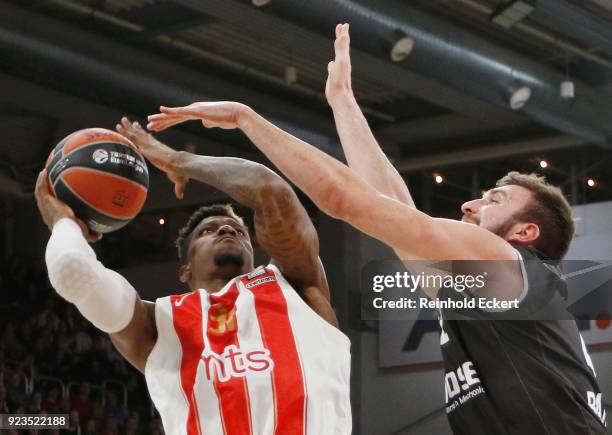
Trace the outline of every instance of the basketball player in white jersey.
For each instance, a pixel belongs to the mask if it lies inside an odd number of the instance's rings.
[[[42,218],[52,231],[45,253],[51,283],[60,295],[77,306],[81,313],[99,329],[108,333],[119,352],[145,376],[151,397],[161,416],[166,434],[198,434],[350,434],[352,424],[349,398],[350,342],[337,328],[337,321],[329,300],[329,291],[323,267],[318,257],[318,237],[310,219],[291,188],[282,178],[262,165],[241,159],[208,157],[173,151],[124,118],[118,130],[132,139],[143,154],[175,182],[177,196],[182,197],[187,180],[192,179],[207,183],[254,210],[255,233],[260,245],[272,258],[267,266],[254,269],[252,246],[247,228],[229,206],[204,207],[195,212],[179,236],[180,280],[189,287],[190,292],[160,298],[154,303],[141,300],[134,288],[120,275],[102,265],[87,242],[99,239],[77,218],[69,207],[51,196],[45,170],[39,175],[35,195]]]
[[[453,310],[440,309],[441,346],[445,364],[446,412],[454,434],[606,434],[606,415],[594,368],[578,329],[565,305],[566,287],[560,271],[555,266],[566,254],[574,232],[570,206],[560,190],[536,176],[511,172],[497,182],[496,187],[462,206],[463,222],[432,217],[416,209],[406,185],[379,147],[351,91],[348,24],[336,27],[336,60],[329,63],[326,96],[333,110],[336,124],[349,167],[317,149],[274,126],[245,105],[233,102],[205,102],[177,108],[160,107],[161,113],[149,116],[149,129],[157,131],[188,120],[201,120],[206,127],[240,128],[263,153],[323,211],[390,245],[401,260],[508,260],[497,263],[500,282],[498,299],[517,301],[519,314],[525,315],[538,309],[542,297],[551,302],[550,317],[533,321],[463,321],[448,317]],[[437,297],[463,300],[487,294],[455,291],[451,288],[441,290]]]

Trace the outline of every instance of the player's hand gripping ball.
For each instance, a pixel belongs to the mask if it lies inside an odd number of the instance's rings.
[[[106,233],[114,231],[126,225],[140,212],[146,200],[149,182],[148,169],[143,157],[128,139],[113,131],[100,128],[90,128],[77,131],[60,141],[51,152],[46,164],[50,184],[56,197],[70,206],[78,218],[82,219],[93,232]]]

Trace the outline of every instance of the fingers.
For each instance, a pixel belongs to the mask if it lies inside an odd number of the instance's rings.
[[[336,39],[334,45],[336,60],[339,61],[350,61],[349,55],[350,45],[350,40],[348,30],[348,24],[343,24],[338,26],[338,29],[336,33]]]
[[[130,130],[132,126],[132,125],[127,117],[126,118],[125,116],[121,118],[121,123],[123,127],[127,130]]]
[[[35,198],[36,202],[39,209],[43,208],[42,207],[42,203],[46,195],[49,195],[48,190],[45,181],[47,177],[47,172],[44,168],[38,175],[35,187],[35,192],[34,190]]]
[[[162,114],[173,115],[194,115],[194,109],[190,106],[176,107],[172,107],[160,106],[160,111]]]
[[[181,117],[175,117],[177,118],[159,119],[161,120],[150,121],[147,125],[147,129],[153,131],[161,131],[183,122],[187,121],[188,119]]]
[[[75,218],[76,223],[78,224],[82,232],[85,239],[90,243],[94,243],[98,241],[102,238],[102,234],[91,230],[84,221],[78,218]]]
[[[186,182],[180,182],[175,184],[175,194],[178,199],[183,199],[185,190],[186,188]]]
[[[53,192],[49,183],[48,176],[48,172],[45,167],[39,174],[37,178],[35,189],[35,196],[37,200],[41,200],[46,199],[47,196],[51,196],[54,197]]]
[[[159,131],[163,130],[180,123],[190,120],[195,118],[189,116],[183,115],[169,115],[162,113],[160,114],[150,115],[148,118],[149,122],[147,126],[148,129],[154,131]]]
[[[115,126],[116,131],[134,142],[134,145],[138,147],[137,141],[138,135],[147,134],[138,122],[132,122],[126,117],[122,117],[119,123]]]

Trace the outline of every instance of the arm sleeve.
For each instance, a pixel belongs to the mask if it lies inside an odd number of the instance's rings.
[[[45,256],[50,282],[60,296],[77,306],[78,310],[95,326],[106,333],[114,333],[120,331],[128,325],[133,316],[137,293],[127,280],[117,273],[104,267],[97,259],[95,253],[84,238],[78,224],[71,219],[65,218],[58,221],[53,228],[47,247]]]

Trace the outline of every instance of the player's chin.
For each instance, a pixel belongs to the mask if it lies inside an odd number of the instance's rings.
[[[241,268],[245,263],[246,256],[244,251],[240,249],[236,248],[226,248],[222,249],[216,249],[214,255],[214,262],[217,267],[232,267]]]

